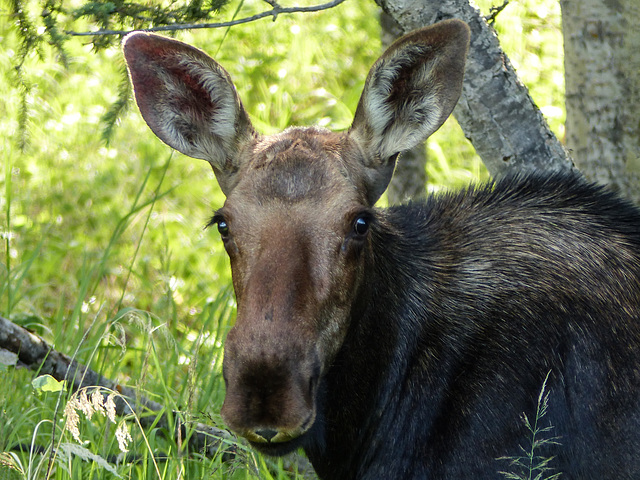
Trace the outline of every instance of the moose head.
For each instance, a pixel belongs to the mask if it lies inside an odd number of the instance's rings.
[[[211,224],[216,224],[229,257],[238,307],[236,323],[226,338],[223,372],[227,390],[222,415],[228,426],[265,453],[283,453],[299,446],[319,414],[318,391],[348,333],[360,290],[367,280],[364,258],[369,254],[370,226],[378,218],[374,205],[389,183],[399,154],[425,140],[448,118],[460,95],[470,29],[461,21],[449,20],[413,32],[395,41],[371,68],[350,129],[339,133],[315,127],[292,127],[276,135],[264,136],[255,131],[227,72],[205,53],[181,42],[148,33],[132,33],[124,40],[124,52],[139,109],[147,124],[162,141],[186,155],[209,161],[227,201],[214,215]]]

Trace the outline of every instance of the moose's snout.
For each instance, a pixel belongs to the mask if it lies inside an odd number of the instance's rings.
[[[284,336],[278,340],[258,334],[254,331],[246,332],[235,327],[229,334],[225,348],[224,373],[227,390],[221,413],[226,423],[232,430],[248,439],[255,446],[267,453],[276,446],[279,454],[284,449],[295,449],[298,445],[295,440],[302,436],[313,425],[316,415],[315,399],[319,375],[319,363],[314,348],[306,348],[298,335],[293,332],[283,332]]]

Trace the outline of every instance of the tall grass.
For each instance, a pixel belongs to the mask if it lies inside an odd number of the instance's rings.
[[[68,43],[68,69],[62,67],[51,50],[27,60],[22,71],[31,88],[26,110],[22,110],[11,61],[19,47],[11,19],[0,12],[0,132],[3,166],[0,170],[1,249],[0,254],[0,314],[43,335],[54,347],[120,383],[130,385],[183,417],[184,422],[200,421],[221,426],[218,413],[225,393],[221,376],[222,343],[235,314],[228,262],[216,233],[202,228],[211,213],[225,201],[207,163],[173,154],[150,133],[134,107],[124,114],[107,144],[102,140],[103,117],[117,97],[124,65],[117,49],[95,53],[79,39]],[[178,37],[209,52],[229,70],[256,127],[266,134],[293,124],[346,128],[350,122],[368,70],[381,51],[377,10],[373,2],[348,1],[334,10],[306,16],[298,15],[222,30],[182,33]],[[127,448],[138,456],[135,462],[115,463],[119,451],[113,423],[99,415],[79,418],[80,445],[64,427],[64,411],[72,392],[47,392],[32,387],[34,372],[0,364],[0,438],[0,478],[55,478],[61,480],[103,478],[233,478],[301,478],[278,463],[257,456],[240,446],[243,454],[234,459],[185,454],[181,446],[157,427],[141,431],[133,418],[124,418],[133,439]],[[536,101],[554,115],[552,125],[558,130],[562,124],[559,77],[548,52],[551,34],[558,36],[556,7],[552,0],[526,0],[502,12],[497,25],[510,25],[500,36],[526,81],[531,81]],[[488,176],[454,122],[450,121],[429,142],[431,187],[456,186]],[[17,124],[27,111],[29,142],[24,149]],[[241,5],[246,14],[261,6],[258,0]],[[153,455],[167,457],[154,467]],[[531,55],[545,55],[544,61],[533,62]],[[83,447],[69,456],[73,444]],[[542,5],[551,14],[541,17]],[[233,15],[235,3],[225,15]]]
[[[522,418],[529,435],[529,440],[525,446],[520,446],[521,450],[517,456],[499,458],[499,460],[509,461],[509,469],[505,472],[499,472],[508,480],[556,480],[561,477],[562,472],[552,473],[554,456],[543,456],[539,454],[548,446],[547,451],[553,451],[554,447],[561,445],[561,438],[553,435],[553,426],[549,424],[544,425],[544,418],[547,413],[550,392],[547,389],[547,383],[551,371],[544,379],[537,401],[535,415],[530,419],[524,412]]]

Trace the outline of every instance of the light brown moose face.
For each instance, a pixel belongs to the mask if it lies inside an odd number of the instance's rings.
[[[344,341],[350,321],[353,302],[365,280],[364,263],[373,242],[368,227],[376,220],[372,207],[390,181],[398,154],[424,140],[445,121],[460,96],[469,31],[463,22],[451,20],[410,33],[393,44],[372,67],[350,129],[342,134],[315,128],[293,128],[268,138],[256,134],[226,71],[203,52],[175,40],[142,33],[131,34],[124,41],[124,51],[138,105],[146,122],[161,140],[187,155],[208,160],[227,199],[213,217],[230,258],[238,309],[237,320],[226,341],[224,367],[227,391],[222,414],[229,427],[267,453],[282,454],[300,445],[317,417],[317,390]]]
[[[312,129],[291,131],[256,144],[252,162],[213,220],[217,223],[231,261],[233,280],[238,302],[237,321],[226,341],[224,368],[227,392],[222,414],[229,426],[254,443],[273,446],[297,438],[311,426],[315,418],[315,397],[319,380],[341,344],[348,325],[349,308],[362,273],[361,260],[372,212],[366,207],[366,200],[350,182],[338,152],[339,142],[344,138],[328,132]]]

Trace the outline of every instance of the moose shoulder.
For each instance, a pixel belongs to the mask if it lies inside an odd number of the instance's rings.
[[[225,343],[224,374],[227,390],[222,414],[228,426],[265,454],[280,455],[302,446],[322,479],[498,479],[515,466],[508,461],[531,449],[531,434],[522,418],[535,419],[543,384],[547,407],[535,451],[539,462],[571,479],[640,479],[640,212],[616,196],[569,173],[507,177],[488,185],[429,198],[426,202],[382,210],[373,207],[390,180],[398,154],[430,136],[450,114],[460,94],[470,30],[462,21],[449,20],[411,33],[395,42],[371,68],[350,130],[337,133],[318,128],[291,128],[271,137],[256,134],[226,71],[203,52],[177,41],[145,33],[129,34],[123,46],[138,105],[146,122],[161,140],[187,155],[209,161],[227,200],[213,218],[229,256],[238,304],[237,320]]]

